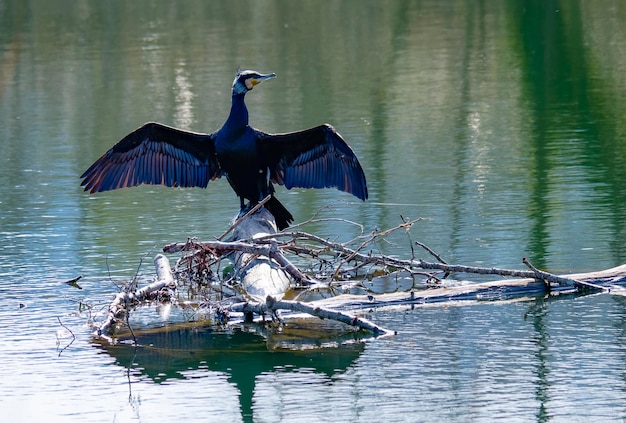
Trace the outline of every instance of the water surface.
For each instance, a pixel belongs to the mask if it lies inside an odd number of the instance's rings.
[[[336,328],[328,328],[330,340],[298,340],[303,349],[295,352],[256,328],[172,329],[169,336],[147,336],[139,351],[128,345],[109,347],[93,342],[81,301],[100,311],[121,283],[137,275],[142,282],[152,278],[151,259],[165,243],[221,235],[239,205],[226,181],[211,182],[207,190],[142,187],[89,196],[80,189],[78,176],[113,143],[148,120],[208,133],[220,127],[229,112],[231,83],[237,66],[278,74],[246,97],[252,125],[269,132],[291,131],[327,122],[333,124],[358,154],[368,179],[370,199],[365,203],[333,190],[278,190],[278,196],[300,222],[316,214],[360,222],[366,231],[394,226],[404,217],[420,218],[410,236],[428,245],[452,263],[520,268],[523,256],[545,270],[570,273],[602,269],[626,263],[626,130],[623,117],[626,109],[626,11],[621,2],[413,1],[282,1],[94,2],[0,0],[0,249],[1,337],[0,402],[6,421],[381,421],[533,421],[622,421],[626,416],[625,297],[614,295],[381,311],[370,316],[375,322],[398,331],[396,338],[363,342]],[[318,235],[350,239],[356,228],[332,219],[309,228]],[[386,253],[408,258],[410,251],[405,233],[377,246]],[[62,284],[81,274],[82,292]]]

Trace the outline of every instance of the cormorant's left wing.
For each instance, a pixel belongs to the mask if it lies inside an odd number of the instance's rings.
[[[367,199],[368,195],[366,180],[363,170],[354,152],[332,126],[326,124],[298,132],[280,134],[268,134],[261,131],[255,130],[257,138],[260,142],[261,148],[269,167],[271,181],[283,185],[289,189],[293,187],[310,188],[324,188],[333,187],[345,192],[352,194],[362,200]]]

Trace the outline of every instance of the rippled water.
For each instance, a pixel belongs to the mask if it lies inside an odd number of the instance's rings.
[[[598,296],[551,302],[538,301],[517,303],[423,308],[402,313],[376,313],[376,322],[399,329],[399,335],[388,339],[306,352],[272,351],[259,335],[242,332],[214,333],[201,330],[189,335],[175,330],[172,337],[145,337],[150,343],[136,351],[130,345],[109,347],[108,353],[84,346],[86,337],[79,335],[78,344],[57,356],[49,329],[55,325],[24,320],[15,328],[20,334],[5,345],[5,353],[24,355],[10,358],[11,368],[3,367],[2,378],[12,389],[5,391],[3,401],[13,421],[32,421],[47,415],[96,421],[158,420],[173,420],[182,414],[191,420],[237,421],[241,418],[240,409],[249,405],[256,421],[300,421],[309,419],[331,421],[378,421],[381,415],[393,421],[472,420],[568,420],[572,418],[610,420],[624,415],[626,337],[622,297]],[[79,323],[64,316],[65,324]],[[42,404],[46,411],[32,404]]]
[[[221,235],[239,204],[225,181],[212,182],[207,190],[143,187],[89,196],[80,189],[78,175],[123,135],[150,119],[198,131],[216,130],[228,115],[230,86],[237,65],[279,75],[246,97],[253,125],[269,132],[289,131],[328,122],[337,128],[361,158],[371,196],[365,204],[337,191],[278,191],[278,196],[301,222],[316,213],[360,222],[367,231],[395,226],[402,216],[425,218],[415,225],[409,238],[426,243],[453,263],[519,268],[524,255],[542,269],[569,273],[597,270],[625,263],[626,139],[624,135],[626,34],[622,26],[626,11],[620,2],[589,3],[342,1],[190,2],[169,4],[146,0],[130,2],[0,1],[0,263],[0,361],[0,403],[3,421],[451,421],[622,421],[626,416],[626,301],[620,293],[377,311],[368,317],[399,334],[372,341],[325,321],[314,335],[304,326],[279,334],[241,325],[227,329],[171,324],[167,332],[150,331],[162,321],[155,309],[135,314],[141,347],[96,343],[90,335],[89,320],[103,309],[120,283],[136,275],[142,283],[152,278],[152,257],[167,243]],[[309,227],[317,235],[348,239],[357,233],[355,227],[330,220]],[[410,239],[402,232],[377,247],[386,253],[408,258]],[[62,283],[81,274],[81,291]]]

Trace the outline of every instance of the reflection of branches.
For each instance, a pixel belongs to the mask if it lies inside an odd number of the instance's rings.
[[[134,343],[134,350],[132,358],[130,361],[126,370],[128,387],[129,393],[129,404],[135,414],[137,420],[141,421],[139,414],[140,397],[137,394],[134,398],[132,392],[131,370],[135,361],[137,353],[137,349],[138,347],[136,341]]]
[[[72,339],[65,347],[60,350],[58,356],[59,356],[59,358],[63,351],[67,349],[74,342],[76,338],[74,334],[66,325],[62,323],[61,319],[58,316],[57,319],[59,323],[65,330],[69,332],[69,333],[72,337]],[[57,333],[57,348],[60,344],[60,339]]]

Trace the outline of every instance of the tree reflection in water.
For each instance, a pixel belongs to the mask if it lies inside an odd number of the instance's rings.
[[[243,325],[223,329],[212,326],[200,326],[196,323],[179,325],[156,329],[134,330],[137,341],[137,347],[122,337],[113,345],[104,342],[94,344],[116,359],[116,364],[128,368],[130,375],[143,379],[148,378],[157,383],[162,383],[170,379],[185,379],[199,376],[193,370],[204,369],[229,374],[228,381],[234,384],[240,392],[239,399],[243,421],[252,416],[252,405],[256,379],[259,375],[280,369],[284,371],[307,369],[331,378],[345,371],[354,364],[365,348],[365,334],[341,324],[313,319],[294,320],[280,330],[259,324]]]

